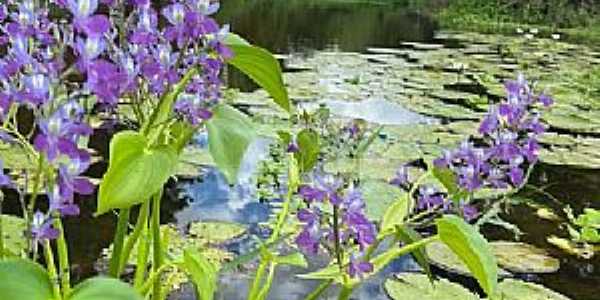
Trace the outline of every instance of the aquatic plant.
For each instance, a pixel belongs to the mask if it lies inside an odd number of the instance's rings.
[[[210,17],[220,7],[217,2],[202,0],[175,1],[159,5],[147,0],[91,0],[11,1],[0,3],[0,111],[2,126],[0,130],[3,143],[27,153],[24,157],[32,162],[26,173],[15,180],[2,172],[0,186],[18,191],[30,246],[14,258],[5,250],[4,237],[0,238],[0,256],[1,298],[42,299],[92,299],[103,293],[111,293],[110,299],[139,299],[150,294],[153,299],[163,299],[168,291],[161,291],[160,274],[170,268],[181,268],[194,279],[203,298],[213,296],[208,288],[215,283],[206,277],[214,267],[195,251],[187,251],[183,261],[171,261],[163,255],[159,228],[162,187],[174,173],[174,166],[183,148],[198,130],[207,129],[210,133],[210,148],[215,161],[231,181],[235,178],[243,153],[254,136],[252,127],[242,113],[219,102],[223,85],[221,73],[226,64],[231,64],[246,73],[267,90],[284,110],[290,109],[277,61],[266,51],[249,44]],[[91,122],[100,113],[107,120],[105,127],[121,119],[131,119],[132,128],[115,134],[111,141],[109,167],[100,184],[97,215],[118,209],[119,217],[109,275],[118,279],[131,252],[143,235],[152,239],[153,257],[140,256],[133,288],[117,279],[94,278],[76,286],[71,285],[68,249],[62,224],[63,218],[76,216],[80,213],[75,195],[91,195],[96,188],[85,175],[94,154],[86,147],[93,130]],[[130,208],[140,205],[137,222],[128,239]],[[30,113],[34,120],[27,125],[17,114]],[[40,248],[44,255],[45,269],[37,264]],[[132,114],[124,113],[121,109],[124,102],[131,106]],[[38,205],[45,193],[49,205]],[[22,276],[11,273],[20,269]],[[150,260],[151,270],[145,269]],[[260,68],[253,64],[260,60]]]

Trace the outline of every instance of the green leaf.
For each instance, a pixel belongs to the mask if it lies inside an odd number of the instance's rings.
[[[100,185],[98,199],[98,206],[97,213],[102,214],[112,209],[121,208],[127,208],[145,201],[160,190],[172,174],[177,163],[177,154],[171,147],[163,146],[148,148],[146,138],[137,132],[125,131],[115,135],[111,141],[109,167]]]
[[[232,107],[225,105],[220,105],[215,108],[213,117],[206,124],[208,131],[209,149],[212,156],[219,169],[223,172],[230,183],[236,182],[238,172],[245,153],[248,147],[256,137],[254,126],[247,116]]]
[[[76,286],[70,295],[69,300],[139,300],[143,299],[141,295],[139,295],[135,289],[128,284],[117,279],[100,277],[96,277],[87,280]]]
[[[28,260],[20,259],[11,259],[0,262],[0,299],[44,300],[48,300],[53,298],[52,285],[50,279],[46,271],[39,265]]]
[[[389,206],[382,218],[381,223],[381,236],[385,236],[386,233],[393,232],[397,224],[398,225],[402,225],[404,222],[404,220],[408,214],[409,204],[408,198],[406,194],[402,194],[391,206]]]
[[[466,190],[462,189],[457,185],[457,181],[456,176],[453,171],[447,168],[443,168],[433,167],[432,173],[437,180],[446,188],[451,199],[456,203],[464,199],[468,196],[468,192]]]
[[[396,236],[405,244],[411,244],[417,242],[423,238],[413,229],[409,227],[405,226],[396,226]],[[435,279],[426,256],[424,248],[418,248],[411,252],[411,254],[415,260],[424,271],[427,275],[432,284]]]
[[[308,172],[314,167],[317,162],[319,156],[320,150],[319,141],[319,137],[318,133],[313,130],[307,129],[303,129],[297,136],[297,142],[299,149],[295,156],[301,171],[302,172]]]
[[[465,264],[473,275],[478,281],[480,285],[487,295],[495,295],[498,276],[498,270],[495,258],[489,245],[483,236],[472,226],[468,224],[462,219],[456,216],[451,215],[447,215],[436,221],[439,237]]]
[[[336,264],[331,264],[326,267],[316,271],[304,274],[296,275],[300,278],[304,279],[323,280],[333,279],[340,283],[343,282],[343,274],[340,273],[340,267]]]
[[[212,300],[217,287],[217,276],[218,272],[217,267],[196,250],[190,249],[184,250],[184,265],[186,270],[196,287],[197,294],[200,300]]]
[[[281,68],[276,58],[266,50],[261,48],[249,45],[245,45],[238,40],[232,38],[228,45],[235,55],[227,62],[247,75],[260,86],[268,92],[277,104],[287,112],[291,112],[291,106],[287,91],[283,82]]]
[[[250,45],[250,43],[242,37],[237,34],[233,33],[229,33],[225,36],[224,43],[229,46],[234,45]]]
[[[276,256],[274,257],[274,261],[279,264],[282,264],[296,266],[306,268],[308,265],[304,255],[298,252],[285,256]]]

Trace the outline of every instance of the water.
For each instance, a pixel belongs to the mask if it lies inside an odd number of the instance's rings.
[[[254,43],[276,53],[308,56],[318,50],[333,50],[362,52],[371,47],[396,48],[404,41],[433,42],[437,25],[428,13],[400,4],[367,3],[358,1],[349,2],[332,0],[222,0],[222,11],[217,16],[221,23],[230,23],[233,30]],[[197,220],[211,220],[232,221],[250,225],[250,232],[263,236],[257,224],[266,221],[272,212],[272,206],[257,201],[251,175],[260,156],[265,154],[265,141],[255,144],[254,150],[243,167],[240,183],[230,187],[221,173],[212,168],[205,170],[202,178],[177,184],[169,183],[165,191],[162,222],[173,222],[181,226]],[[518,225],[525,232],[524,241],[548,249],[552,255],[561,259],[561,270],[557,273],[530,278],[577,300],[597,299],[600,279],[600,258],[585,261],[568,256],[549,245],[544,239],[548,233],[557,233],[557,225],[537,221],[526,207],[518,207],[506,218]],[[74,280],[78,281],[96,273],[94,266],[103,248],[109,246],[114,233],[116,216],[109,214],[95,218],[95,196],[78,198],[83,214],[76,219],[66,219],[65,224],[71,257],[74,264]],[[577,209],[586,206],[599,208],[596,196],[600,194],[600,177],[598,171],[584,171],[552,166],[539,166],[534,174],[532,183],[538,186],[550,185],[546,191]],[[348,104],[332,100],[326,103],[341,117],[358,117],[387,124],[422,122],[423,118],[395,105],[391,106],[383,99],[371,99],[364,103]],[[283,266],[278,271],[270,299],[300,299],[314,288],[317,283],[294,278],[295,274],[307,271]],[[387,299],[381,287],[382,280],[394,272],[417,269],[410,256],[396,261],[383,273],[374,278],[356,292],[355,297],[359,299]],[[244,299],[251,272],[224,274],[218,299]],[[108,141],[113,132],[96,133],[89,144],[107,158]],[[247,90],[254,88],[247,79],[233,72],[229,78],[230,85]],[[88,174],[99,179],[106,169],[105,161],[93,165]],[[488,229],[490,236],[506,239],[512,237],[502,230]],[[249,244],[229,246],[235,252],[242,252]],[[325,263],[324,259],[310,261],[313,270]],[[535,199],[541,202],[548,202],[547,196],[535,195]],[[8,213],[18,213],[18,207],[7,207]],[[192,299],[189,293],[183,293],[179,299]],[[334,289],[327,297],[334,298]],[[555,209],[561,209],[560,205],[553,204]],[[363,111],[364,106],[371,110]]]

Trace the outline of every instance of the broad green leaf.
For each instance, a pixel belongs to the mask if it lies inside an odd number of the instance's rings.
[[[236,182],[238,172],[245,153],[248,147],[256,137],[256,133],[253,125],[247,116],[232,107],[225,105],[220,105],[215,108],[213,117],[206,124],[208,130],[209,148],[211,154],[218,168],[223,172],[230,183]]]
[[[306,268],[308,265],[304,255],[298,252],[292,254],[284,256],[275,256],[274,258],[274,262],[281,264],[296,266]]]
[[[291,106],[287,91],[283,83],[281,68],[276,58],[269,52],[261,48],[249,45],[245,45],[237,39],[228,45],[235,55],[227,62],[247,75],[260,86],[267,91],[279,106],[288,112],[291,112]]]
[[[301,172],[308,172],[314,167],[317,162],[319,156],[320,150],[320,144],[319,137],[318,133],[309,129],[305,129],[298,133],[296,142],[297,142],[299,149],[295,156],[298,162]]]
[[[146,139],[143,135],[132,131],[124,131],[115,135],[111,141],[109,167],[100,184],[97,213],[102,214],[112,209],[121,208],[127,208],[145,201],[160,190],[172,174],[177,163],[177,154],[171,147],[163,146],[148,148]]]
[[[143,299],[133,287],[126,283],[114,278],[95,277],[87,280],[76,286],[70,295],[69,300],[139,300]]]
[[[387,234],[394,231],[396,225],[402,225],[406,216],[408,215],[408,200],[406,194],[402,194],[392,205],[388,207],[381,221],[381,235],[383,236]]]
[[[28,260],[20,259],[10,259],[0,262],[0,299],[44,300],[52,299],[53,295],[51,281],[46,271],[39,265]]]
[[[473,275],[478,281],[480,285],[487,295],[495,295],[498,276],[498,270],[495,258],[489,245],[483,236],[472,226],[468,224],[462,219],[456,216],[451,215],[447,215],[436,221],[438,233],[441,239],[465,264]]]
[[[396,236],[405,244],[411,244],[417,242],[423,238],[413,229],[409,227],[405,226],[396,226]],[[427,275],[432,284],[435,279],[426,256],[424,248],[418,248],[411,252],[411,254],[415,260]]]
[[[217,277],[218,271],[217,267],[206,258],[202,254],[191,248],[184,251],[184,265],[186,270],[196,287],[197,294],[200,300],[212,300],[217,287]]]
[[[237,34],[233,33],[229,33],[225,36],[224,43],[229,46],[234,45],[250,45],[250,43],[242,37]]]

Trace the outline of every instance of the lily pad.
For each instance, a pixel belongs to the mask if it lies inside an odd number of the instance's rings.
[[[9,215],[0,215],[2,223],[3,236],[2,236],[4,244],[5,250],[5,254],[13,256],[19,256],[27,250],[28,245],[28,241],[25,236],[25,233],[27,226],[25,219]]]
[[[548,255],[546,251],[528,244],[518,242],[498,241],[490,242],[494,255],[496,256],[499,266],[509,271],[517,273],[552,273],[557,271],[561,265],[559,260]]]
[[[504,279],[498,286],[499,294],[502,300],[520,300],[524,299],[531,300],[569,300],[569,298],[538,284],[512,279]]]
[[[395,279],[390,279],[386,280],[384,287],[390,298],[396,300],[436,300],[440,299],[449,300],[478,300],[479,297],[460,285],[444,279],[437,280],[432,284],[427,275],[423,274],[407,273],[397,274]]]

